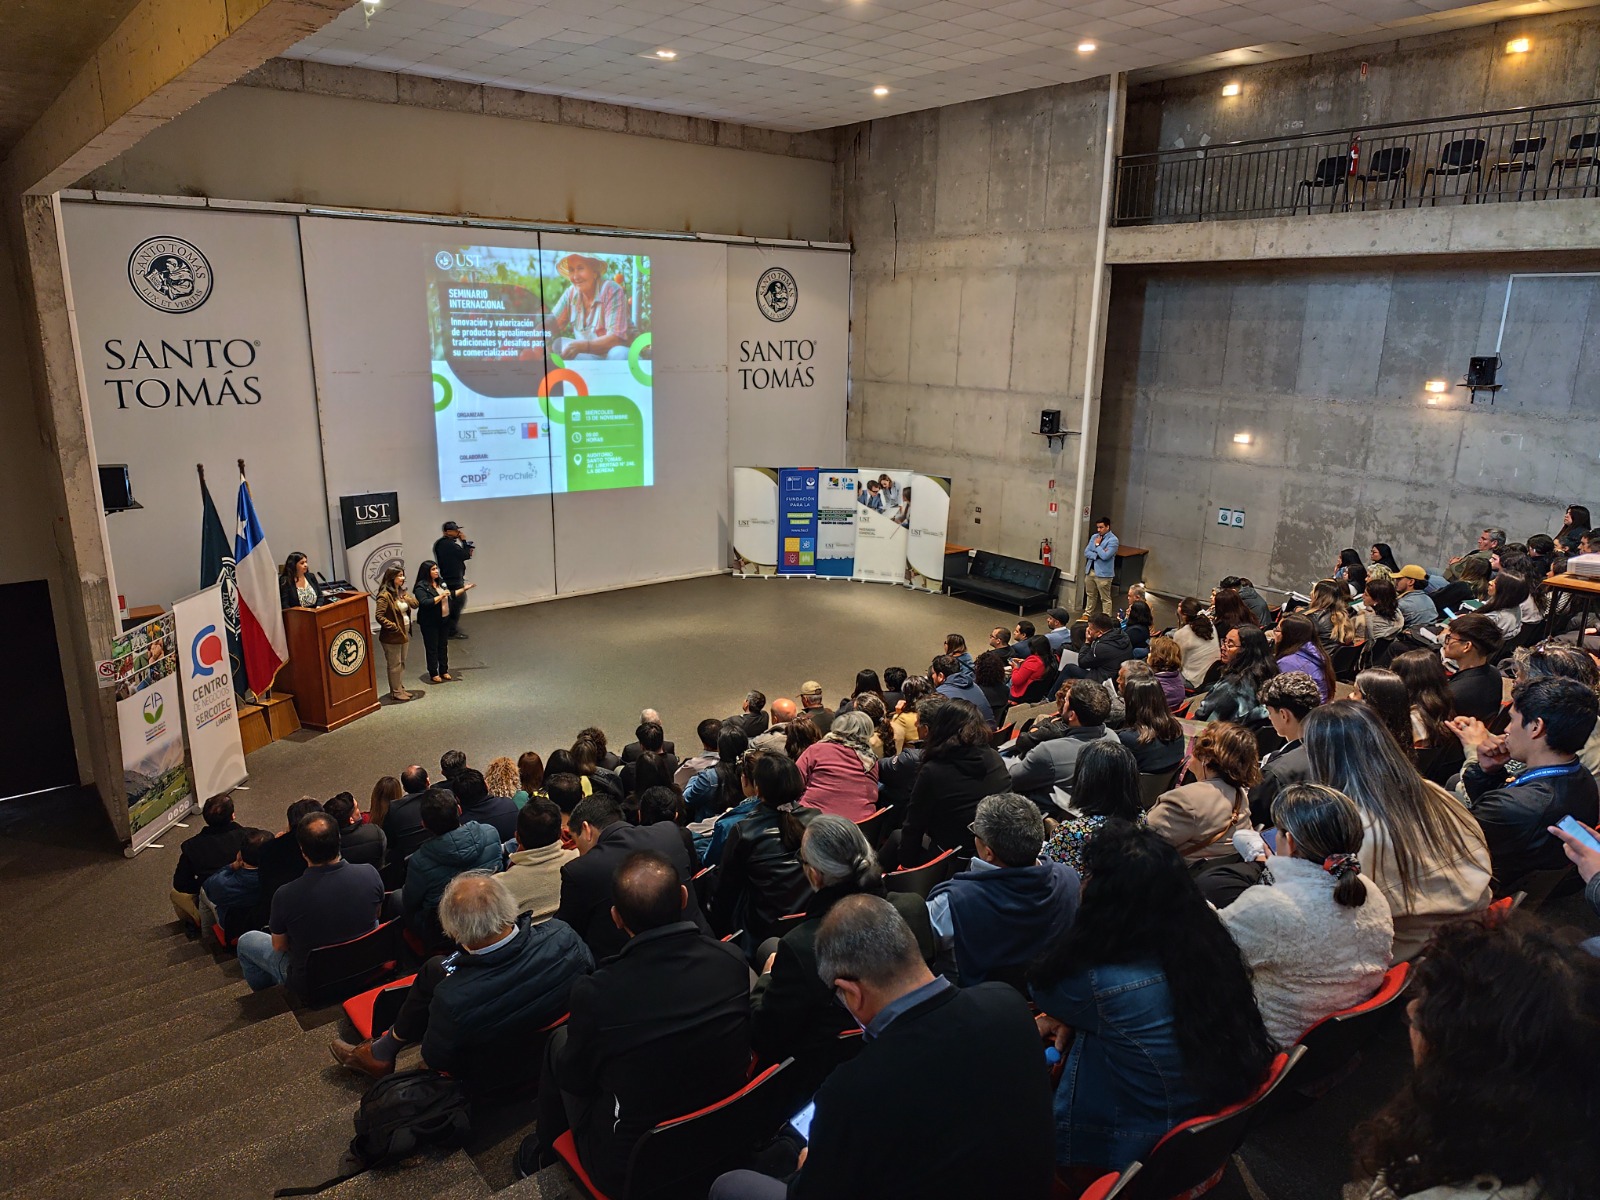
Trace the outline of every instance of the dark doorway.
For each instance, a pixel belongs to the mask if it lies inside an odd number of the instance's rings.
[[[0,585],[0,628],[13,632],[8,641],[8,685],[0,688],[0,729],[6,730],[4,741],[13,747],[0,774],[0,799],[60,787],[80,784],[67,697],[48,584],[39,580]]]

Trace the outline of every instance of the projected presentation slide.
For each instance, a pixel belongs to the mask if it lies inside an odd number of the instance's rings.
[[[486,246],[445,246],[431,252],[427,280],[436,440],[441,500],[452,501],[648,486],[653,484],[653,410],[650,259],[646,256],[603,252],[540,251]]]

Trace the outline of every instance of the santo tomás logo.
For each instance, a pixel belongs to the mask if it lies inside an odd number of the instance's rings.
[[[199,249],[185,240],[169,236],[157,236],[145,240],[136,246],[129,258],[128,275],[132,288],[147,305],[165,313],[178,314],[190,312],[204,304],[211,294],[214,278],[210,263]]]
[[[763,272],[758,278],[756,288],[757,307],[765,318],[773,322],[780,322],[789,318],[798,306],[798,285],[791,272],[781,267],[773,267]]]
[[[224,658],[221,639],[218,635],[214,625],[207,625],[196,634],[191,644],[191,656],[192,674],[197,678],[211,677]]]
[[[366,661],[367,651],[366,641],[359,632],[353,629],[345,629],[335,636],[329,648],[329,664],[333,671],[344,678],[356,673]]]
[[[155,691],[142,703],[142,711],[144,720],[148,725],[157,726],[161,721],[164,714],[164,699],[160,691]]]

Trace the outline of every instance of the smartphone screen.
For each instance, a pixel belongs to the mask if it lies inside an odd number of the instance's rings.
[[[813,1102],[808,1104],[791,1118],[789,1124],[800,1136],[804,1140],[809,1140],[809,1131],[815,1112],[815,1104]]]
[[[1568,814],[1556,826],[1590,849],[1600,853],[1600,843],[1590,831],[1580,822]]]

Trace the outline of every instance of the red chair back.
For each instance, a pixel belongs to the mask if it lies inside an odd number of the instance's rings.
[[[874,850],[880,849],[888,834],[900,825],[903,812],[898,806],[890,805],[879,810],[872,815],[855,822]]]
[[[887,891],[915,893],[925,899],[934,886],[952,877],[959,870],[954,850],[947,850],[921,866],[893,871],[884,876],[884,883]]]
[[[1079,1195],[1078,1200],[1112,1200],[1124,1196],[1141,1169],[1141,1165],[1135,1162],[1119,1173],[1114,1172],[1100,1177]]]
[[[345,1000],[341,1006],[362,1040],[379,1036],[391,1026],[416,977],[414,974],[379,986]]]
[[[1390,967],[1373,995],[1361,1003],[1328,1015],[1309,1028],[1297,1042],[1306,1052],[1296,1071],[1295,1092],[1318,1097],[1352,1072],[1358,1064],[1361,1050],[1370,1043],[1387,1017],[1385,1012],[1402,998],[1409,980],[1410,964],[1403,962]]]

